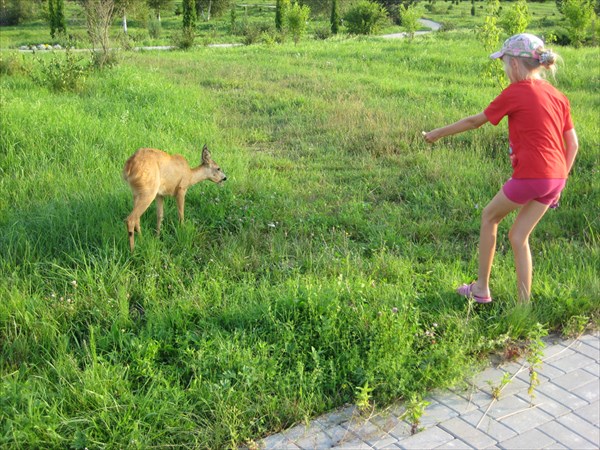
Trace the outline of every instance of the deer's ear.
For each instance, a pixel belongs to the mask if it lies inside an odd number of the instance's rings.
[[[208,163],[212,160],[211,155],[206,144],[205,144],[202,150],[202,163],[208,164],[206,163]]]

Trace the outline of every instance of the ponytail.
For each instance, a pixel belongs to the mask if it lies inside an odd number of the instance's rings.
[[[523,67],[529,72],[532,72],[538,70],[542,67],[548,71],[549,71],[554,79],[557,69],[556,64],[560,58],[558,54],[541,46],[534,51],[537,58],[519,57],[515,57],[521,62]]]

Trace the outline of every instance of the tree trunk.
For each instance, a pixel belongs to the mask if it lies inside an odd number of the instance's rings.
[[[128,35],[127,20],[126,13],[124,13],[123,16],[123,23],[122,21],[123,26],[123,30],[124,34]]]

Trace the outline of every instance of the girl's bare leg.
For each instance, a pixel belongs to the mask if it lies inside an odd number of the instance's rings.
[[[529,301],[531,293],[532,277],[532,261],[529,243],[529,236],[539,221],[547,211],[548,206],[536,201],[531,201],[522,207],[509,233],[509,238],[514,254],[517,277],[517,281],[518,297],[520,302],[525,302]]]
[[[490,296],[490,292],[489,285],[491,269],[495,253],[497,231],[498,225],[506,215],[512,211],[521,207],[522,205],[511,201],[506,197],[501,189],[484,209],[482,215],[479,246],[479,263],[478,278],[472,289],[473,294],[480,296]]]

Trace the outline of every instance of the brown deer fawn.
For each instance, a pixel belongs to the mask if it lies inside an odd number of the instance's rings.
[[[163,215],[163,204],[164,196],[174,196],[176,199],[180,224],[184,219],[185,196],[188,189],[199,182],[208,179],[219,184],[227,179],[220,167],[214,162],[206,145],[203,146],[201,165],[195,168],[191,168],[184,157],[177,154],[171,155],[157,149],[147,148],[140,148],[129,158],[125,164],[122,175],[124,180],[128,183],[132,191],[134,204],[133,210],[126,220],[130,249],[132,253],[134,249],[134,234],[136,230],[141,235],[140,218],[156,197],[157,225],[157,235],[159,234]]]

